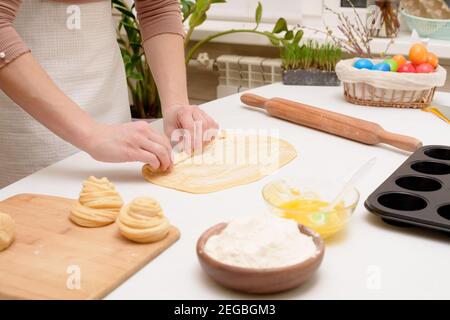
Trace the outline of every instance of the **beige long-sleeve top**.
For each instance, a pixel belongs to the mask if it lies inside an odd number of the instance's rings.
[[[136,4],[136,9],[142,35],[144,41],[156,35],[164,33],[173,33],[183,36],[184,34],[180,11],[180,6],[178,0],[135,0]],[[20,56],[31,51],[14,28],[14,22],[18,11],[23,0],[0,0],[0,69]],[[78,4],[97,1],[106,1],[104,0],[56,0],[54,1]]]

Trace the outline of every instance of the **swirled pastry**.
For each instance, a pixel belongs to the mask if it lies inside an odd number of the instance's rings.
[[[145,197],[140,197],[135,199],[128,205],[124,206],[121,210],[117,221],[121,234],[125,237],[133,241],[141,243],[149,243],[161,240],[167,236],[170,228],[170,224],[167,218],[164,217],[162,209],[157,201],[151,198]]]
[[[6,249],[11,245],[14,240],[15,228],[15,223],[13,219],[8,215],[4,213],[0,212],[0,251],[2,251]]]
[[[114,184],[104,177],[100,179],[92,176],[83,182],[83,187],[79,197],[79,201],[71,208],[70,215],[70,219],[77,224],[84,227],[101,227],[113,223],[117,217],[123,204],[123,200],[115,189]]]

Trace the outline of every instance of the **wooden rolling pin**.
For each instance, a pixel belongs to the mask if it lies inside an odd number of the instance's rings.
[[[378,124],[338,113],[281,98],[276,98],[268,99],[252,94],[246,93],[241,95],[241,101],[247,105],[265,109],[269,115],[322,131],[369,145],[375,145],[381,143],[389,144],[400,149],[413,152],[422,146],[422,142],[412,137],[392,133],[385,130]]]

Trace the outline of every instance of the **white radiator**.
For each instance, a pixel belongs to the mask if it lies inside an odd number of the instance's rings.
[[[219,84],[217,87],[217,98],[219,98],[243,91],[248,89],[257,87],[276,82],[280,82],[282,78],[281,59],[272,59],[257,57],[251,57],[231,55],[223,55],[218,57],[216,61],[219,72]]]

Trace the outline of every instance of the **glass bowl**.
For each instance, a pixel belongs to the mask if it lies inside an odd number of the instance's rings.
[[[330,237],[345,228],[359,201],[360,196],[357,189],[353,188],[346,192],[341,201],[332,208],[328,206],[340,191],[343,186],[330,181],[324,181],[307,179],[301,180],[280,180],[269,183],[262,189],[262,195],[270,210],[275,215],[295,220],[300,224],[305,226],[317,232],[324,238]]]

